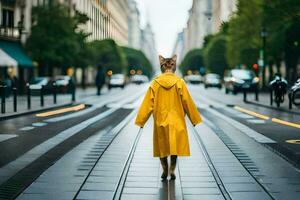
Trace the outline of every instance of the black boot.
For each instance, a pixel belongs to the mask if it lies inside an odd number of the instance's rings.
[[[160,161],[163,169],[163,173],[162,173],[161,177],[163,180],[167,179],[168,175],[168,162],[167,157],[163,157],[165,158],[160,158]]]
[[[177,155],[172,155],[171,158],[170,172],[171,180],[175,180],[176,178],[175,171],[177,159]]]

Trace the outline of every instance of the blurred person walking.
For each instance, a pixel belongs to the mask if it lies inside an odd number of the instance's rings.
[[[102,87],[105,83],[105,76],[104,71],[102,67],[99,67],[96,75],[96,82],[95,80],[97,89],[97,95],[100,95],[101,93],[101,89]]]
[[[136,118],[135,124],[141,127],[143,127],[152,113],[154,118],[153,139],[153,156],[161,158],[160,159],[163,170],[161,177],[164,181],[168,176],[170,173],[171,180],[176,179],[175,172],[177,156],[190,156],[189,142],[185,118],[186,113],[194,126],[203,121],[191,97],[183,79],[174,74],[176,70],[176,61],[177,57],[176,55],[171,58],[166,58],[159,56],[162,73],[153,80],[144,98]],[[168,162],[168,156],[170,156],[170,169]]]

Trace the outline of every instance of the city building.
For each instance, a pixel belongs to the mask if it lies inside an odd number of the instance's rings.
[[[27,56],[23,49],[22,45],[25,41],[28,34],[28,31],[30,26],[29,22],[31,21],[30,10],[28,5],[32,3],[31,0],[1,0],[0,3],[0,48],[1,54],[0,61],[11,61],[9,62],[1,62],[0,69],[0,81],[8,86],[12,86],[14,84],[17,86],[25,86],[25,83],[29,81],[33,74],[33,63],[31,59]],[[12,83],[16,79],[20,80],[18,82]]]
[[[237,0],[212,0],[213,10],[212,12],[213,32],[214,33],[218,32],[220,27],[222,23],[228,21],[237,8]]]
[[[212,1],[210,0],[193,0],[192,8],[189,11],[189,17],[187,22],[187,26],[183,37],[185,38],[184,43],[185,41],[184,48],[184,54],[188,52],[190,50],[196,48],[201,48],[203,44],[203,40],[205,36],[212,33]]]
[[[126,46],[142,50],[155,67],[156,63],[156,54],[154,35],[149,24],[142,30],[140,27],[140,15],[135,0],[56,0],[59,2],[68,6],[71,14],[77,11],[87,15],[89,19],[87,23],[78,27],[90,34],[88,37],[88,41],[99,40],[109,38],[114,39],[119,45]],[[16,66],[9,66],[1,67],[3,72],[3,70],[11,72],[12,76],[22,77],[23,83],[28,82],[33,75],[33,62],[24,52],[22,48],[30,34],[32,23],[32,11],[35,6],[47,6],[52,0],[0,0],[0,20],[1,24],[0,31],[0,48],[2,56],[10,56],[6,60],[14,59],[19,64]],[[93,72],[94,69],[88,69],[86,80],[91,83],[94,81]],[[81,78],[80,68],[76,73],[77,80],[80,82]],[[22,52],[22,59],[16,54],[16,52]]]
[[[202,48],[205,36],[218,32],[222,23],[223,22],[228,21],[237,8],[237,0],[193,0],[192,7],[189,11],[189,16],[186,27],[183,30],[178,36],[173,51],[179,53],[184,56],[187,52],[195,48]]]
[[[107,9],[109,13],[109,26],[110,38],[114,39],[119,45],[122,45],[127,46],[128,44],[128,30],[129,32],[128,26],[128,22],[130,11],[129,7],[128,0],[104,0]]]
[[[184,32],[179,32],[181,33],[178,33],[175,44],[172,55],[177,55],[177,63],[181,63],[182,60],[184,55],[183,53],[184,49]]]
[[[152,30],[152,28],[149,22],[148,22],[145,27],[145,28],[141,30],[141,49],[146,56],[149,60],[154,68],[154,72],[155,71],[159,69],[158,59],[158,56],[155,43],[155,36]]]
[[[130,16],[129,14],[128,25],[128,46],[133,48],[140,49],[141,47],[141,36],[140,19],[140,15],[139,11],[137,7],[137,3],[133,0],[129,0]]]

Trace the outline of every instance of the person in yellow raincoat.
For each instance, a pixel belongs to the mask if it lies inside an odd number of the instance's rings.
[[[176,178],[174,171],[175,171],[177,156],[190,156],[190,152],[188,136],[185,120],[185,115],[187,115],[194,126],[203,121],[189,93],[184,80],[175,75],[174,73],[176,69],[176,60],[177,56],[176,55],[171,58],[165,58],[159,56],[162,73],[153,80],[144,98],[136,118],[135,124],[141,127],[144,127],[144,125],[152,113],[154,120],[153,143],[153,151],[154,157],[160,157],[161,164],[163,169],[162,179],[166,179],[170,171],[171,180]],[[169,170],[167,157],[171,155],[171,164]]]

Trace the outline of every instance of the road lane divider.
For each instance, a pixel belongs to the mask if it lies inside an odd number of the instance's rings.
[[[284,142],[291,144],[300,144],[300,139],[289,139],[291,140],[287,140]]]
[[[18,137],[18,135],[14,134],[0,134],[0,142],[2,142],[15,137]]]
[[[118,107],[120,107],[127,103],[135,100],[136,99],[141,97],[145,92],[147,88],[145,87],[140,90],[132,95],[131,94],[133,93],[130,93],[130,96],[125,94],[125,97],[124,94],[117,96],[117,98],[105,96],[100,96],[99,100],[98,98],[99,103],[95,104],[89,108],[82,110],[78,112],[73,113],[66,115],[56,117],[44,120],[46,122],[58,122],[62,121],[83,115],[91,112],[94,111],[99,108],[109,104],[110,103],[119,101],[119,105],[122,105]]]
[[[278,119],[279,118],[272,118],[271,120],[274,122],[284,125],[293,127],[298,128],[300,128],[300,124],[290,122]]]
[[[78,105],[66,108],[55,110],[50,111],[36,114],[37,117],[45,117],[61,114],[74,111],[78,111],[84,109],[86,107],[85,104],[80,104]]]
[[[260,143],[275,143],[277,142],[273,140],[256,131],[241,123],[227,116],[220,112],[215,109],[208,107],[206,110],[216,116],[222,119],[233,126],[234,127],[241,131],[243,133],[247,135],[251,138],[255,140]],[[196,103],[197,107],[200,107],[197,105],[201,105],[201,104],[198,99],[200,98],[197,98]]]
[[[250,110],[245,109],[238,106],[234,106],[234,110],[235,109],[241,112],[245,113],[249,115],[254,116],[261,119],[268,120],[271,118],[268,116],[257,113]]]
[[[268,116],[257,113],[250,110],[245,109],[238,106],[234,106],[234,110],[235,109],[239,111],[256,117],[259,118],[266,120],[272,119],[271,120],[271,121],[277,123],[288,126],[298,128],[300,128],[300,124],[295,123],[291,122],[290,122],[276,118],[271,118]]]

